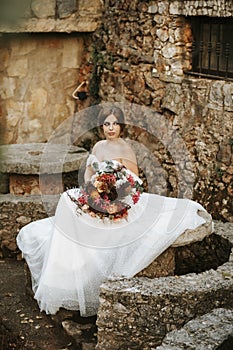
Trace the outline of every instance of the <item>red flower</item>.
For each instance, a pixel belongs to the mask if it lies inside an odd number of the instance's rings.
[[[88,202],[88,194],[84,191],[82,191],[82,195],[79,197],[78,198],[79,203],[82,205],[89,203]]]
[[[114,174],[102,174],[98,176],[96,180],[99,181],[104,182],[108,184],[114,185],[116,181],[116,178]]]
[[[127,173],[123,167],[121,167],[114,169],[109,161],[108,167],[105,173],[97,173],[95,177],[81,188],[78,197],[74,198],[67,192],[69,197],[77,204],[78,208],[77,212],[82,211],[89,214],[94,217],[98,217],[102,219],[107,218],[116,221],[123,219],[127,219],[128,212],[131,207],[124,201],[128,195],[132,197],[132,201],[135,205],[139,200],[142,190],[138,181],[131,175]]]
[[[140,191],[138,191],[132,195],[132,199],[134,204],[136,204],[138,201],[140,197]]]
[[[127,178],[127,179],[132,187],[135,185],[135,181],[132,175],[129,175]]]

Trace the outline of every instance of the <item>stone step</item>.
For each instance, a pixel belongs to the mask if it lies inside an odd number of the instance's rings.
[[[97,322],[98,330],[98,340],[97,349],[134,349],[138,348],[149,349],[154,349],[162,343],[166,334],[175,329],[179,329],[185,324],[198,316],[212,312],[216,307],[233,309],[233,302],[232,298],[233,288],[233,260],[231,254],[229,261],[219,267],[216,271],[212,269],[198,274],[194,273],[180,276],[172,276],[149,279],[144,277],[138,278],[113,280],[102,284],[100,295],[100,306],[98,312]],[[189,349],[197,349],[190,347]]]
[[[233,310],[229,309],[221,308],[217,308],[206,314],[202,316],[195,318],[184,325],[181,329],[172,331],[167,334],[162,342],[161,346],[157,347],[156,350],[172,350],[195,349],[206,349],[210,350],[221,349],[221,345],[224,350],[229,349],[233,349]]]

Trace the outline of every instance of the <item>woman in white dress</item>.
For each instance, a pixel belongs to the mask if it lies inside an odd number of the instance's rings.
[[[72,310],[80,310],[81,316],[89,316],[97,313],[99,302],[99,293],[100,285],[109,278],[132,277],[148,265],[167,248],[187,229],[194,229],[205,222],[203,218],[197,214],[199,210],[205,211],[201,205],[191,200],[170,198],[148,193],[141,194],[139,201],[129,209],[127,219],[115,220],[102,220],[87,213],[77,215],[77,205],[70,199],[76,195],[79,189],[71,189],[61,195],[56,211],[55,216],[31,223],[22,228],[17,237],[17,243],[29,267],[32,278],[32,288],[40,309],[49,314],[55,314],[61,307]],[[136,157],[131,147],[120,137],[124,126],[124,116],[120,108],[114,107],[101,112],[100,120],[106,140],[99,141],[93,148],[92,154],[88,157],[85,174],[85,182],[88,183],[95,173],[97,167],[104,167],[109,159],[115,165],[123,164],[134,180],[140,182]]]

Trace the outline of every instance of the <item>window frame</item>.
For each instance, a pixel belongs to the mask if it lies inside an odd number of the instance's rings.
[[[192,67],[190,71],[186,71],[185,73],[211,78],[227,80],[233,80],[233,39],[232,35],[233,31],[233,19],[228,17],[227,18],[199,16],[197,17],[190,17],[190,23],[193,37],[192,50]],[[230,27],[232,31],[229,30]]]

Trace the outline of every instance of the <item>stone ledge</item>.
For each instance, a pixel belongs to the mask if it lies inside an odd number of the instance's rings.
[[[214,221],[214,225],[216,234],[220,235],[222,237],[228,240],[233,244],[233,223],[229,222]],[[233,255],[232,258],[233,260]]]
[[[233,308],[232,291],[233,293],[233,262],[229,262],[224,264],[216,270],[211,270],[198,274],[189,274],[181,276],[164,277],[153,279],[149,279],[144,277],[111,281],[104,283],[101,287],[100,300],[100,304],[97,321],[98,331],[98,342],[97,349],[132,349],[136,348],[151,349],[161,344],[163,339],[167,333],[175,329],[179,329],[186,323],[195,317],[210,312],[217,307],[229,308]]]
[[[2,7],[0,31],[3,33],[18,33],[29,32],[33,33],[46,32],[65,32],[69,33],[74,32],[94,32],[99,24],[100,22],[103,9],[103,4],[101,0],[89,0],[88,2],[81,0],[62,0],[64,1],[56,0],[28,0],[17,7],[17,4],[12,10],[12,4],[4,3]]]
[[[59,19],[59,20],[48,18],[50,19],[39,19],[33,18],[22,22],[17,25],[0,25],[0,33],[24,33],[31,32],[29,33],[52,32],[70,33],[75,32],[90,32],[88,33],[94,32],[97,28],[100,22],[99,18],[94,16],[93,17],[89,15],[82,18],[73,18],[68,20],[64,19]]]
[[[58,200],[58,198],[54,196],[49,196],[45,197],[46,203],[45,201],[46,207],[43,203],[40,195],[28,196],[18,196],[7,194],[0,196],[0,217],[1,221],[0,230],[0,257],[9,257],[20,258],[21,254],[17,248],[15,238],[21,228],[25,225],[33,221],[47,217],[50,209],[51,213],[54,209],[54,201]]]
[[[1,195],[0,196],[0,205],[5,205],[3,206],[8,207],[11,205],[20,205],[18,204],[26,205],[28,204],[37,206],[38,205],[43,205],[43,203],[47,205],[51,205],[54,206],[57,202],[60,196],[59,194],[55,195],[47,195],[42,197],[42,195],[34,195],[22,196],[18,196],[11,194],[3,194]]]
[[[213,230],[212,222],[212,218],[211,215],[206,212],[202,211],[198,211],[198,215],[205,219],[206,222],[195,229],[194,230],[188,229],[180,236],[176,239],[176,241],[170,246],[174,247],[178,247],[186,245],[203,240],[206,236],[211,234]]]
[[[184,327],[179,330],[175,330],[167,334],[160,346],[155,349],[159,350],[182,350],[186,348],[195,349],[205,349],[214,350],[225,342],[229,341],[233,334],[233,310],[220,308],[211,311],[211,312],[200,317],[198,317],[188,322]],[[233,345],[233,338],[231,339],[231,345]],[[228,348],[230,349],[230,344]]]
[[[82,161],[87,157],[88,153],[85,149],[76,146],[63,144],[45,143],[29,143],[27,144],[21,144],[1,145],[0,148],[3,158],[0,163],[1,167],[1,173],[6,174],[34,175],[67,173],[73,171],[78,171]]]

